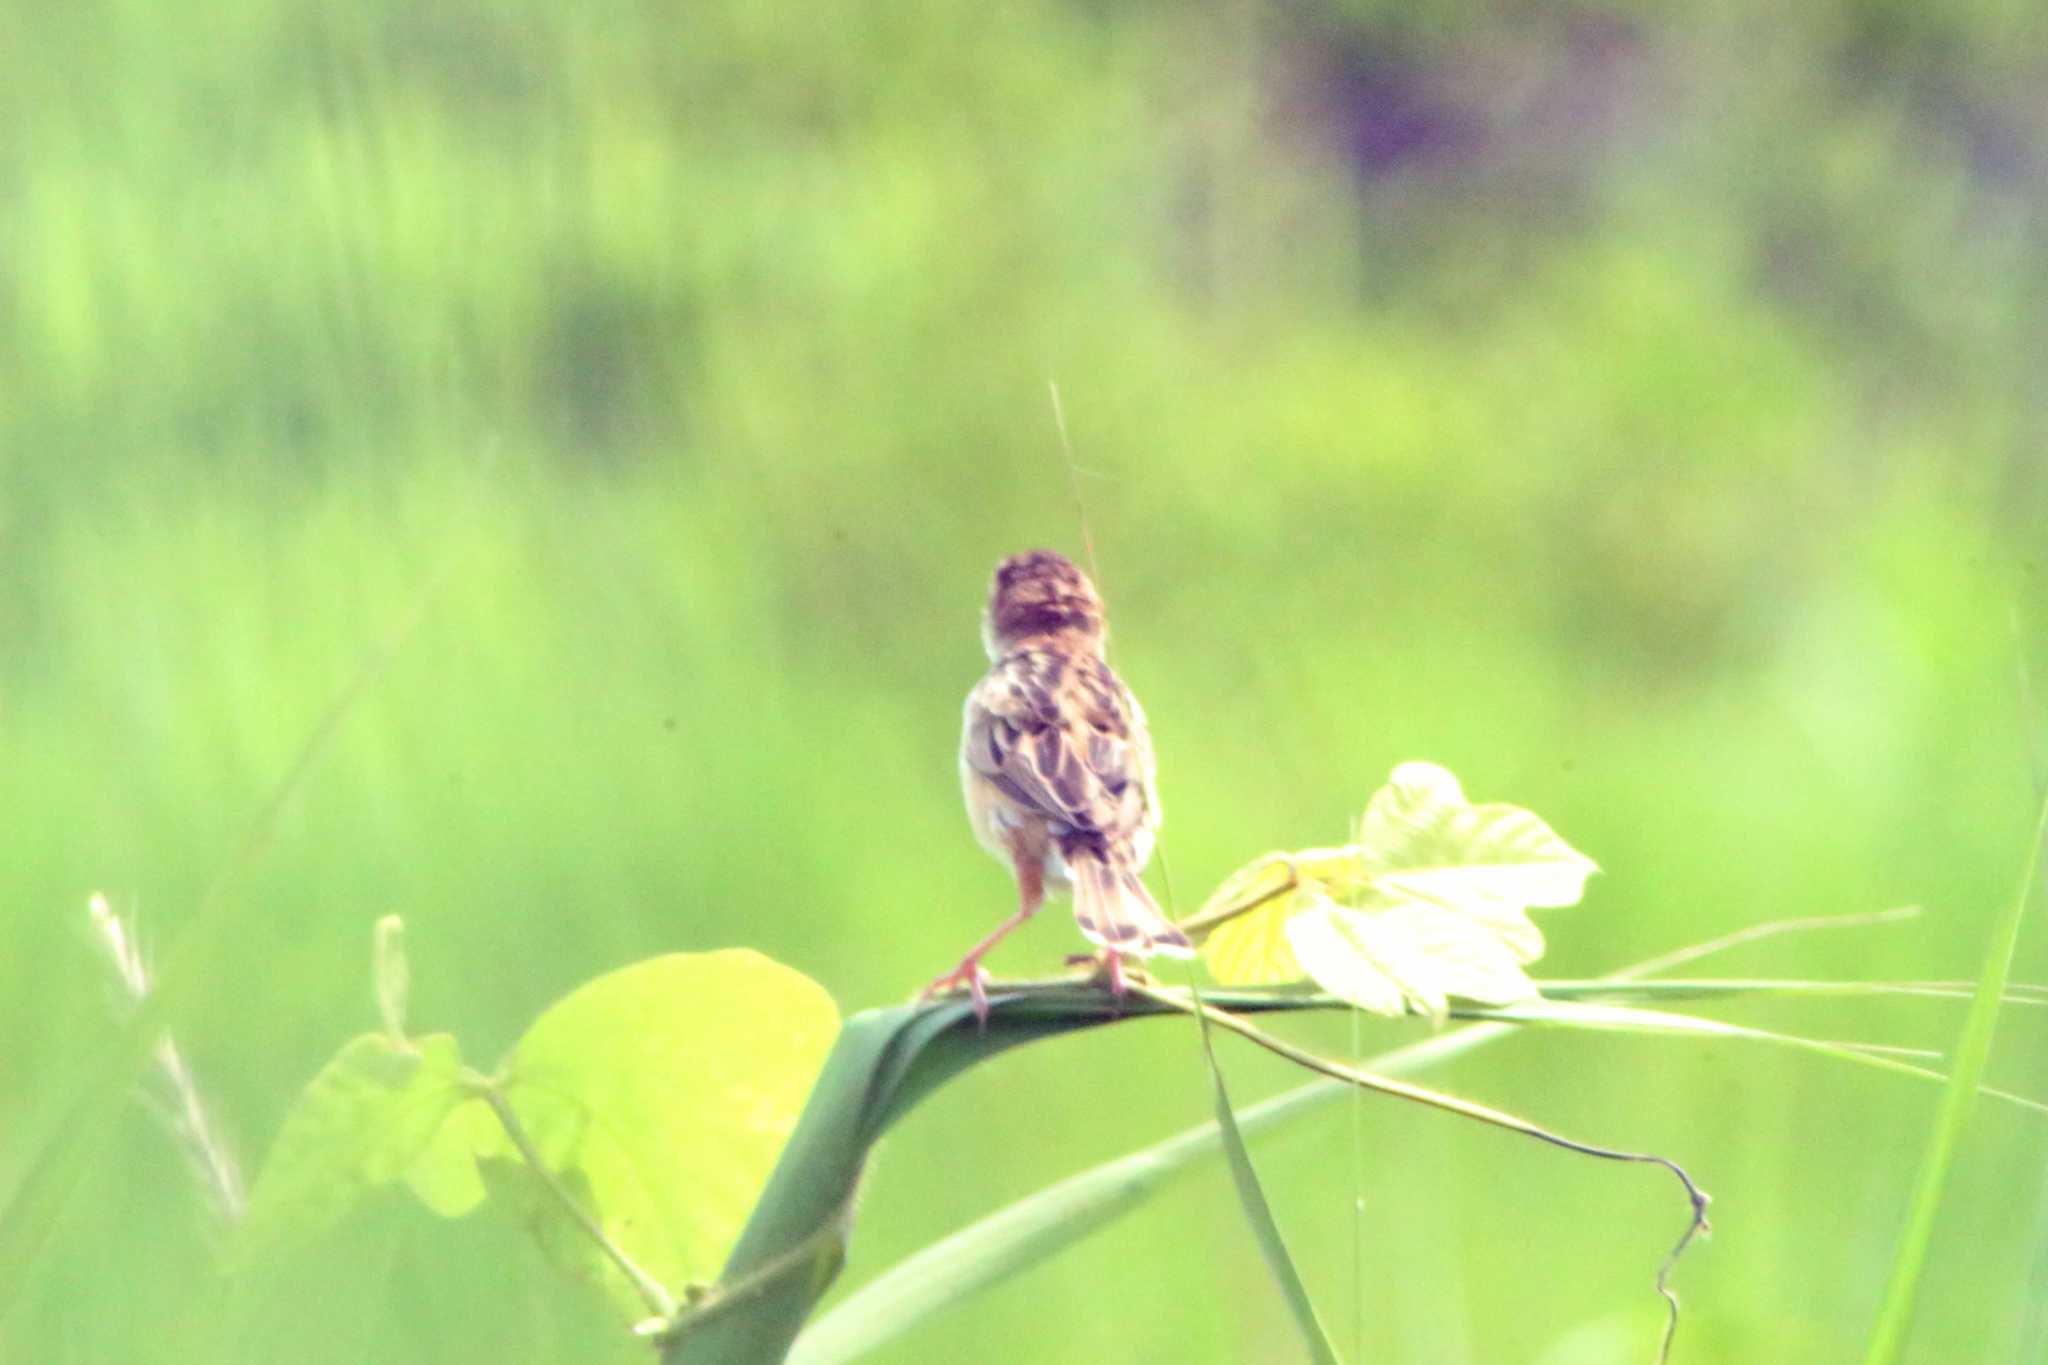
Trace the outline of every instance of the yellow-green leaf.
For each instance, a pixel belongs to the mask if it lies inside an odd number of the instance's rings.
[[[402,1177],[462,1099],[460,1052],[452,1035],[432,1035],[407,1044],[380,1033],[352,1038],[306,1087],[285,1120],[252,1191],[247,1216],[238,1233],[233,1258],[244,1265],[296,1239],[313,1236],[339,1221],[371,1192]]]
[[[1186,924],[1201,930],[1263,906],[1304,882],[1315,881],[1340,892],[1365,884],[1366,869],[1356,845],[1268,854],[1242,867],[1225,879]]]
[[[500,1123],[484,1099],[466,1099],[449,1114],[405,1173],[406,1182],[416,1196],[433,1212],[450,1218],[466,1215],[485,1199],[486,1187],[477,1167],[476,1152],[494,1150],[503,1137]]]
[[[1224,920],[1257,907],[1291,889],[1296,884],[1296,877],[1287,855],[1278,853],[1268,855],[1244,866],[1225,878],[1190,922],[1198,924],[1209,921]]]
[[[1328,898],[1319,885],[1307,884],[1268,898],[1258,907],[1221,922],[1202,942],[1200,952],[1211,975],[1221,984],[1231,986],[1282,984],[1301,980],[1305,973],[1285,930],[1288,922],[1307,903]]]
[[[593,980],[545,1010],[514,1048],[506,1067],[506,1096],[548,1165],[625,1252],[655,1279],[671,1287],[714,1280],[797,1118],[840,1025],[836,1007],[822,988],[803,975],[748,949],[652,958]],[[628,1308],[637,1302],[621,1275],[588,1242],[551,1225],[565,1216],[553,1202],[522,1199],[509,1211],[535,1225],[545,1247],[586,1257],[588,1274]],[[475,1152],[483,1159],[513,1159],[511,1144],[498,1132]],[[486,1168],[494,1203],[525,1184]]]

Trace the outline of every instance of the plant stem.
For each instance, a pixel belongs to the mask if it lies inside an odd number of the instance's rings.
[[[838,1212],[795,1245],[731,1283],[714,1286],[686,1305],[680,1313],[671,1314],[654,1339],[664,1342],[684,1335],[706,1320],[767,1289],[794,1270],[817,1259],[821,1251],[829,1249],[836,1255],[843,1250],[851,1219],[853,1203],[851,1193]]]
[[[475,1073],[466,1078],[472,1091],[485,1100],[524,1161],[580,1227],[627,1278],[652,1313],[668,1321],[677,1315],[677,1302],[662,1284],[637,1265],[607,1234],[594,1217],[582,1207],[554,1173],[548,1167],[501,1088],[494,1079]]]
[[[1413,1084],[1351,1068],[1305,1051],[1233,1014],[1210,1005],[1186,1000],[1168,991],[1134,981],[1130,989],[1155,1003],[1203,1018],[1309,1070],[1365,1088],[1502,1128],[1577,1153],[1602,1159],[1656,1165],[1668,1170],[1680,1181],[1691,1204],[1691,1221],[1658,1270],[1656,1288],[1670,1308],[1659,1360],[1667,1358],[1678,1321],[1679,1299],[1667,1282],[1672,1267],[1697,1235],[1711,1230],[1705,1214],[1710,1198],[1677,1162],[1661,1156],[1600,1147],[1570,1139],[1506,1112]]]

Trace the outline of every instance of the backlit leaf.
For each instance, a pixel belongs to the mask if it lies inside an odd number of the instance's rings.
[[[1223,922],[1204,939],[1200,950],[1212,976],[1221,984],[1232,986],[1271,985],[1301,980],[1305,974],[1287,933],[1288,922],[1309,902],[1328,900],[1319,886],[1302,886],[1266,901],[1257,908]]]
[[[413,1194],[432,1211],[448,1218],[465,1216],[485,1199],[487,1191],[478,1168],[476,1153],[495,1150],[502,1136],[501,1124],[484,1099],[467,1099],[450,1113],[405,1173],[405,1179]]]
[[[245,1264],[292,1241],[317,1234],[340,1220],[373,1191],[404,1176],[445,1120],[464,1099],[458,1046],[450,1035],[433,1035],[407,1045],[379,1032],[354,1037],[310,1082],[288,1115],[251,1193],[249,1208],[234,1249],[235,1259]]]
[[[1356,909],[1325,901],[1289,919],[1285,932],[1306,972],[1322,988],[1370,1012],[1397,1016],[1411,1008],[1441,1021],[1453,996],[1486,1004],[1507,1004],[1537,993],[1509,946],[1483,922],[1445,913],[1439,905],[1396,898],[1378,898],[1367,908]]]
[[[1583,896],[1585,880],[1598,866],[1568,845],[1531,811],[1505,804],[1470,805],[1452,773],[1432,763],[1403,762],[1368,805],[1360,824],[1359,844],[1376,888],[1395,889],[1454,908],[1555,907],[1576,904]],[[1540,941],[1524,961],[1540,954]]]
[[[1412,1009],[1441,1018],[1451,997],[1498,1005],[1528,998],[1535,991],[1522,966],[1542,955],[1543,938],[1528,909],[1575,904],[1595,866],[1528,810],[1505,804],[1472,805],[1451,773],[1432,763],[1401,764],[1369,802],[1353,845],[1268,855],[1229,877],[1188,925],[1196,933],[1208,930],[1200,949],[1213,976],[1226,986],[1280,984],[1308,978],[1372,1013],[1398,1014]]]
[[[1398,978],[1376,960],[1366,939],[1347,921],[1348,912],[1325,897],[1320,898],[1285,921],[1284,932],[1298,962],[1326,990],[1373,1014],[1398,1015],[1406,1011],[1407,994]]]

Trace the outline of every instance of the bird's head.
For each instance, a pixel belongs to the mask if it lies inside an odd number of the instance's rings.
[[[1048,550],[1033,550],[1006,558],[996,567],[983,626],[984,642],[991,659],[998,659],[1034,640],[1043,639],[1070,647],[1099,651],[1107,632],[1102,601],[1087,576],[1066,557]]]

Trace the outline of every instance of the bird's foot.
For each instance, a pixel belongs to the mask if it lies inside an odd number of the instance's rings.
[[[1065,960],[1069,966],[1087,965],[1093,968],[1087,981],[1105,985],[1120,1008],[1134,974],[1140,977],[1144,976],[1143,968],[1131,965],[1126,957],[1117,949],[1105,947],[1095,953],[1071,955]]]
[[[925,988],[919,997],[921,1001],[927,1001],[965,986],[970,996],[978,1027],[985,1027],[990,1008],[986,989],[988,974],[980,964],[979,954],[970,954],[953,969],[934,979]]]

